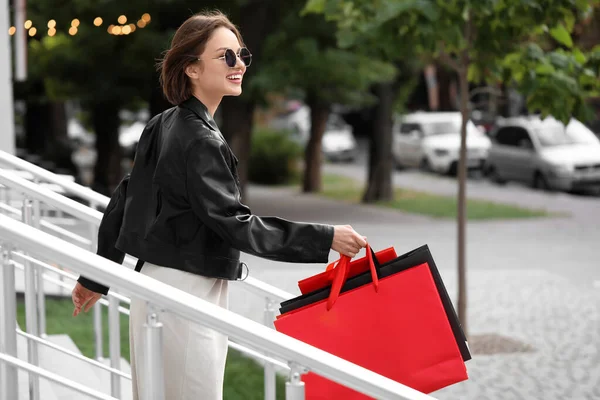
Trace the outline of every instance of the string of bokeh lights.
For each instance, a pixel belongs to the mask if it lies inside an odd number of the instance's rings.
[[[107,31],[109,34],[118,36],[123,35],[128,35],[134,32],[139,28],[142,29],[150,23],[151,17],[149,13],[144,13],[136,23],[131,23],[127,24],[128,20],[125,15],[120,15],[117,20],[118,24],[112,24],[107,27]],[[30,37],[34,37],[38,31],[31,20],[26,20],[23,27],[27,32]],[[76,18],[71,21],[71,24],[68,30],[69,35],[74,36],[77,34],[81,23],[79,19]],[[47,22],[48,36],[52,37],[56,35],[57,31],[57,24],[55,20],[52,19]],[[105,21],[100,17],[96,17],[93,21],[93,25],[96,27],[101,27]],[[12,36],[17,32],[17,27],[11,26],[8,31],[9,35]]]

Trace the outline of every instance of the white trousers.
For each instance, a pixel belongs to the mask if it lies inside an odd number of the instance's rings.
[[[224,372],[228,346],[226,336],[167,311],[158,311],[158,319],[163,325],[163,343],[165,398],[169,400],[222,400]],[[145,262],[141,273],[194,295],[224,308],[228,308],[228,281],[205,277],[169,268],[162,267]],[[146,378],[144,374],[144,333],[143,326],[146,321],[146,302],[135,298],[131,301],[130,316],[130,352],[133,392],[133,400],[143,400]]]

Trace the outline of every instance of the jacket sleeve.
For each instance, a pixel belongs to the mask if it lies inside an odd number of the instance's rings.
[[[194,212],[206,225],[240,251],[264,258],[286,262],[309,263],[327,263],[333,237],[333,225],[294,222],[276,217],[261,217],[253,215],[249,207],[241,203],[237,181],[229,162],[231,152],[224,142],[215,138],[204,138],[195,142],[187,151],[186,166],[186,183],[189,201]]]
[[[130,178],[128,174],[120,183],[116,190],[114,191],[101,221],[98,232],[98,241],[97,254],[103,257],[120,264],[124,261],[125,253],[115,247],[121,226],[124,214],[127,186]],[[78,282],[88,289],[106,295],[108,292],[109,288],[80,275]]]

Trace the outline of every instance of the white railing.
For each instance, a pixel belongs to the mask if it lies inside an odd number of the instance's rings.
[[[13,318],[15,304],[14,287],[10,290],[10,280],[14,281],[14,272],[9,253],[15,248],[26,253],[67,265],[76,272],[109,286],[119,288],[135,297],[147,302],[146,348],[150,359],[145,367],[150,374],[148,392],[151,399],[164,400],[164,384],[160,370],[162,361],[161,325],[155,310],[166,309],[196,323],[207,326],[259,351],[269,353],[287,361],[291,369],[290,378],[286,385],[286,399],[291,400],[304,399],[304,387],[300,376],[308,370],[375,398],[382,399],[430,400],[431,397],[295,339],[182,291],[105,259],[77,246],[40,231],[4,215],[0,215],[0,241],[2,245],[3,315]],[[15,332],[16,324],[14,319],[4,319],[2,326],[3,346],[1,359],[5,362],[0,388],[10,395],[16,393],[16,367],[29,368],[30,372],[36,366],[17,364]]]
[[[10,189],[25,196],[25,200],[33,200],[33,208],[31,216],[27,217],[22,211],[0,202],[0,209],[21,220],[30,219],[28,223],[40,228],[44,228],[83,247],[95,252],[97,230],[103,215],[95,207],[106,207],[110,199],[92,190],[7,153],[0,151],[0,163],[15,169],[24,171],[32,175],[33,181],[27,180],[10,171],[0,169],[0,185],[3,185],[5,200],[10,198]],[[265,325],[270,326],[275,318],[277,304],[293,297],[293,295],[252,277],[248,277],[243,281],[244,289],[264,298],[263,321]],[[44,219],[40,210],[41,203],[73,216],[89,224],[89,237],[83,237],[53,224]],[[258,357],[264,361],[264,372],[265,400],[276,400],[276,372],[271,358],[266,356]],[[102,359],[104,352],[102,331],[101,304],[107,305],[107,301],[96,303],[93,309],[94,317],[95,347],[96,360]],[[38,182],[48,182],[58,186],[67,193],[79,197],[90,204],[90,208],[45,187],[38,186]],[[39,330],[41,336],[45,335],[45,310],[43,290],[38,292]],[[118,324],[118,318],[109,316],[109,330],[116,335],[121,334],[113,325]],[[132,268],[136,261],[127,255],[123,264]],[[43,274],[38,267],[38,287],[44,288]],[[235,347],[249,354],[255,354],[241,346],[230,343],[230,347]],[[117,362],[116,356],[112,353],[110,358]],[[119,307],[122,313],[124,308]]]

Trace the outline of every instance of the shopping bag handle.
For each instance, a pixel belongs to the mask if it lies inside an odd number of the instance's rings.
[[[333,281],[329,297],[327,303],[327,311],[331,310],[341,292],[341,290],[348,277],[349,266],[351,258],[342,254],[334,270],[335,275]],[[368,244],[366,250],[367,258],[371,274],[373,287],[377,293],[379,280],[378,279],[373,251]]]

